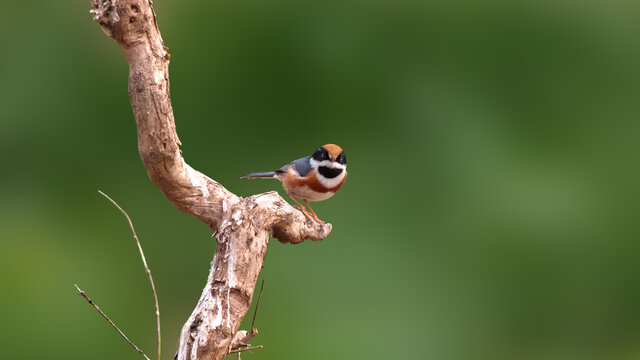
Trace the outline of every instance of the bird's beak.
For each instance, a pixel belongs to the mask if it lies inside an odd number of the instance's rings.
[[[332,162],[336,162],[336,158],[334,157],[330,157],[330,159]]]

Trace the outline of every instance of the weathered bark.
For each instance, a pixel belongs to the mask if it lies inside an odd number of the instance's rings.
[[[182,329],[176,359],[221,359],[231,350],[231,343],[250,305],[258,275],[263,263],[270,235],[284,243],[300,243],[306,239],[321,240],[331,232],[331,225],[316,223],[292,207],[274,191],[245,198],[238,197],[213,180],[190,167],[183,159],[177,134],[170,100],[168,71],[169,57],[157,27],[154,11],[150,0],[91,0],[93,17],[102,27],[105,33],[120,45],[130,66],[129,83],[129,94],[137,126],[139,153],[151,179],[178,209],[199,219],[217,233],[217,248],[207,282],[197,306]]]

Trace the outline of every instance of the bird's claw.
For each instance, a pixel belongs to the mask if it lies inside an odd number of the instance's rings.
[[[323,225],[325,224],[325,222],[321,220],[316,216],[313,215],[307,211],[304,207],[297,205],[295,205],[294,208],[301,211],[309,220],[312,220],[319,223]]]

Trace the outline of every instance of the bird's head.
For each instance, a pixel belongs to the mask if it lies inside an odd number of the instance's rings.
[[[311,157],[311,166],[319,172],[323,176],[327,178],[334,178],[342,174],[346,169],[346,156],[342,148],[334,144],[327,144],[317,149]]]

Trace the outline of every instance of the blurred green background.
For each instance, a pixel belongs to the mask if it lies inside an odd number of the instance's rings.
[[[340,144],[348,155],[350,176],[336,197],[313,206],[321,218],[335,225],[327,240],[290,246],[272,240],[261,276],[266,283],[256,323],[261,333],[252,343],[266,346],[243,359],[640,359],[640,150],[640,4],[636,1],[358,1],[195,1],[155,0],[161,33],[172,54],[170,69],[173,105],[186,161],[243,197],[281,187],[276,181],[239,180],[244,173],[274,169],[329,142]],[[123,216],[96,191],[105,191],[126,209],[134,221],[156,281],[161,308],[165,359],[173,358],[180,330],[200,295],[216,245],[208,228],[173,208],[149,179],[138,157],[135,126],[127,95],[128,67],[118,46],[91,20],[89,1],[48,1],[2,2],[0,9],[0,337],[3,359],[136,359],[140,357],[72,289],[77,282],[139,346],[154,355],[155,333],[153,302],[141,262]]]

